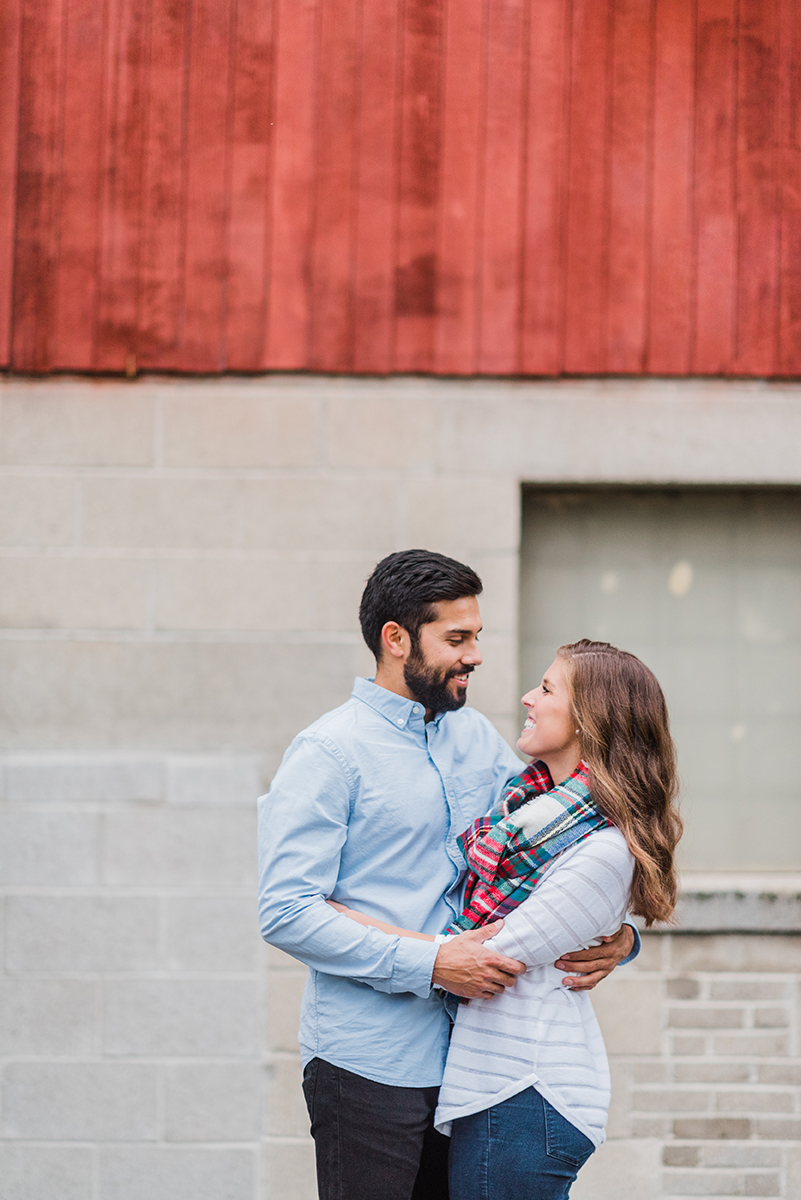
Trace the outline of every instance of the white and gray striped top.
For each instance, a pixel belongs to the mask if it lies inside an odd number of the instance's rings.
[[[452,1036],[434,1124],[441,1132],[449,1134],[452,1120],[488,1108],[533,1085],[553,1106],[597,1146],[603,1142],[611,1088],[604,1042],[587,992],[571,992],[560,983],[565,976],[552,965],[562,954],[591,945],[598,938],[616,933],[626,913],[635,862],[619,829],[601,829],[554,859],[529,897],[505,919],[504,928],[490,943],[501,952],[526,963],[528,971],[500,995],[460,1005]]]

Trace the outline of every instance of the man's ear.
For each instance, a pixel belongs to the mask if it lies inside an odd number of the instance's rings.
[[[408,643],[408,634],[398,623],[390,621],[385,624],[381,631],[381,644],[382,652],[387,654],[396,659],[401,659],[405,656]]]

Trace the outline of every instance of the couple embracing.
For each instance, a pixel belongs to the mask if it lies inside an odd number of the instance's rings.
[[[603,1043],[587,992],[612,970],[637,955],[640,942],[627,911],[651,921],[669,919],[677,894],[672,854],[682,828],[675,806],[675,763],[664,698],[655,677],[636,657],[587,639],[558,649],[540,684],[522,698],[527,714],[517,748],[531,763],[525,768],[487,719],[465,705],[470,673],[480,664],[480,579],[469,567],[436,553],[412,549],[381,560],[367,583],[359,610],[363,635],[377,662],[374,680],[357,679],[350,699],[296,736],[259,808],[260,918],[262,936],[311,968],[302,1003],[300,1041],[320,1200],[565,1200],[579,1169],[603,1140],[611,1087]]]

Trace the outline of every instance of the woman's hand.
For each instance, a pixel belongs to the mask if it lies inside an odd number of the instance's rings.
[[[562,979],[563,985],[571,990],[590,990],[609,975],[632,950],[634,943],[634,932],[630,925],[624,924],[616,935],[602,937],[600,945],[566,954],[554,964],[557,969],[565,971],[578,970],[583,973]]]

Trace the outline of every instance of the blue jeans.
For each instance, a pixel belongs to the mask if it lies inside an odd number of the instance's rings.
[[[450,1195],[457,1200],[565,1200],[578,1171],[594,1150],[593,1143],[549,1104],[534,1088],[529,1088],[492,1107],[453,1121],[449,1161]]]

